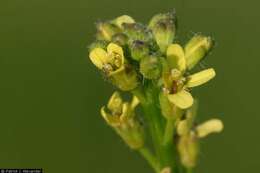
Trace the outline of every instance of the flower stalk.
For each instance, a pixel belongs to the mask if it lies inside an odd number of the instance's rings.
[[[101,108],[101,115],[110,127],[114,130],[130,149],[138,151],[156,173],[191,173],[197,164],[199,152],[199,141],[205,137],[212,133],[219,133],[224,129],[221,120],[215,118],[199,124],[196,121],[198,102],[192,95],[192,89],[208,82],[215,77],[216,73],[213,68],[208,68],[192,74],[194,68],[208,53],[211,50],[213,43],[210,37],[199,34],[194,35],[183,48],[175,39],[177,26],[175,12],[156,14],[150,21],[147,26],[137,22],[130,16],[124,15],[108,21],[97,23],[97,29],[96,40],[89,47],[90,52],[89,56],[92,63],[102,72],[104,77],[120,90],[113,93],[107,104]],[[122,98],[121,91],[132,95],[132,99],[128,102]],[[136,108],[142,107],[142,115],[137,116]],[[150,140],[153,145],[148,145]]]

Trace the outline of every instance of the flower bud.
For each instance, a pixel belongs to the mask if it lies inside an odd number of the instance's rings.
[[[142,57],[140,64],[140,71],[143,76],[148,79],[156,79],[160,77],[162,69],[161,65],[160,60],[158,57],[152,56],[148,56],[143,58]]]
[[[148,56],[149,52],[149,48],[145,42],[138,40],[136,40],[132,42],[130,46],[131,56],[134,60],[139,61],[146,56]]]
[[[109,22],[100,22],[96,24],[97,28],[97,38],[98,40],[102,40],[111,41],[113,35],[120,32],[120,27],[119,29],[116,25]]]
[[[178,142],[178,149],[180,156],[182,164],[187,168],[191,168],[195,167],[197,162],[199,150],[199,146],[198,141],[194,133],[192,132],[187,135],[181,136]]]
[[[89,47],[89,51],[90,53],[93,49],[98,48],[106,49],[106,48],[108,44],[106,41],[102,40],[98,40],[94,42],[90,45],[89,45],[88,49]]]
[[[143,25],[139,23],[124,23],[123,25],[122,23],[124,33],[129,37],[130,41],[137,40],[143,41],[146,42],[151,40],[152,39],[152,35],[150,31],[150,30],[147,29],[146,26]]]
[[[118,17],[114,20],[114,22],[118,27],[122,29],[124,27],[122,25],[125,23],[135,23],[135,20],[131,17],[127,15],[123,15]]]
[[[121,46],[123,46],[127,44],[128,40],[128,38],[125,34],[121,33],[118,33],[114,35],[113,34],[112,41],[113,42]]]
[[[204,36],[200,35],[195,35],[186,45],[184,49],[185,51],[185,56],[187,64],[187,67],[189,70],[193,68],[208,52],[211,48],[213,43],[211,38],[209,37]]]
[[[175,36],[176,26],[176,21],[175,14],[173,13],[167,13],[165,14],[159,14],[154,16],[151,20],[149,24],[149,27],[152,31],[156,41],[161,51],[161,52],[165,53],[168,46],[168,45],[172,43]]]
[[[198,125],[196,128],[197,136],[200,138],[206,137],[208,135],[212,133],[218,133],[222,131],[224,127],[222,121],[218,119],[212,119],[207,121],[202,124]]]

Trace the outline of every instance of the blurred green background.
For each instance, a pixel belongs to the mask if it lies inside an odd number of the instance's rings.
[[[195,95],[200,97],[200,122],[212,117],[221,118],[225,123],[225,132],[203,140],[201,158],[196,172],[225,173],[237,172],[236,173],[259,172],[260,139],[259,130],[260,117],[257,112],[259,104],[259,67],[260,63],[259,50],[260,15],[259,8],[260,3],[256,0],[217,0],[213,1],[205,0],[110,0],[103,1],[98,0],[1,0],[0,5],[0,132],[0,167],[43,167],[47,173],[68,173],[72,172],[97,173],[151,173],[150,167],[135,152],[131,152],[108,126],[104,122],[99,113],[100,106],[105,104],[113,90],[109,83],[105,82],[88,59],[86,46],[93,41],[95,31],[94,22],[100,19],[110,19],[123,14],[129,14],[139,21],[146,22],[156,13],[168,11],[175,8],[179,18],[179,40],[186,41],[195,33],[199,32],[213,36],[216,41],[215,49],[205,62],[207,66],[213,66],[217,72],[215,80],[202,87],[195,89]]]

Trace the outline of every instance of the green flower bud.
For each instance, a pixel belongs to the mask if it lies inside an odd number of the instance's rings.
[[[213,44],[212,39],[209,37],[204,36],[200,35],[196,35],[187,43],[184,49],[185,51],[185,55],[187,66],[189,70],[193,68],[203,57],[205,57],[208,52],[211,48]]]
[[[161,51],[161,52],[165,53],[168,46],[168,45],[172,43],[175,36],[176,26],[176,18],[174,13],[168,13],[164,14],[159,14],[154,16],[151,20],[149,24],[149,27],[152,31],[156,41]]]
[[[130,46],[131,56],[134,60],[139,61],[143,58],[143,57],[148,56],[149,52],[149,48],[145,42],[138,40],[136,40],[132,42]]]
[[[148,79],[156,79],[160,77],[162,69],[160,59],[158,57],[154,56],[149,56],[142,58],[140,64],[140,71],[143,76]]]
[[[106,41],[102,40],[98,40],[94,42],[90,45],[89,44],[89,48],[88,46],[90,53],[93,49],[98,48],[106,49],[106,48],[108,44]]]
[[[125,34],[121,33],[118,33],[114,35],[113,34],[112,41],[113,42],[121,46],[123,46],[127,44],[128,40],[128,38]]]
[[[129,37],[130,41],[137,40],[143,41],[146,42],[151,40],[152,39],[152,35],[151,31],[146,28],[147,27],[142,24],[138,23],[124,23],[122,24],[124,33]]]
[[[109,22],[98,22],[96,26],[97,26],[97,38],[98,40],[102,40],[111,41],[113,35],[115,35],[115,34],[120,32],[121,30],[116,25]]]
[[[133,67],[128,64],[126,64],[124,70],[114,74],[110,76],[110,78],[113,84],[123,91],[129,91],[134,89],[139,85],[139,81],[138,78],[137,73]]]

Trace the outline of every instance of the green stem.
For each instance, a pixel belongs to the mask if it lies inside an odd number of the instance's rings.
[[[164,146],[168,145],[173,142],[173,138],[175,125],[175,121],[171,120],[167,120],[167,122],[164,135],[163,141],[163,145],[166,145]]]
[[[191,168],[186,168],[186,173],[193,173],[193,169]]]
[[[160,166],[158,161],[150,151],[146,148],[142,148],[140,149],[139,150],[140,154],[145,158],[150,165],[155,171],[157,173],[161,172],[160,171]]]
[[[162,129],[160,124],[159,123],[157,116],[158,116],[156,112],[158,112],[157,111],[153,105],[143,105],[143,106],[145,117],[147,121],[150,134],[150,135],[152,139],[155,151],[157,156],[160,161],[162,158],[160,150],[160,142],[162,138],[162,133],[161,129]]]
[[[143,105],[146,101],[146,98],[142,87],[140,86],[138,87],[133,90],[132,91],[133,95],[135,95]]]
[[[173,138],[173,130],[171,130],[173,125],[172,124],[168,124],[167,131],[168,131],[166,136],[167,138],[165,145],[164,142],[164,134],[165,124],[159,105],[159,89],[151,83],[150,83],[144,88],[138,88],[132,91],[133,94],[138,97],[142,105],[146,121],[149,129],[150,135],[152,139],[153,144],[155,153],[157,158],[159,162],[159,166],[160,170],[161,170],[166,167],[170,167],[174,172],[175,173],[175,160]]]

